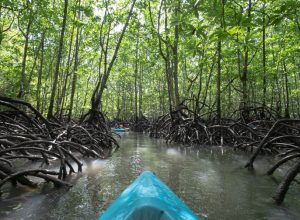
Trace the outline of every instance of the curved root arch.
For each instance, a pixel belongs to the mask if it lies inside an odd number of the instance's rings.
[[[32,106],[28,103],[23,101],[0,96],[0,107],[3,111],[0,112],[0,188],[8,182],[35,187],[37,184],[30,179],[30,176],[41,178],[48,182],[52,182],[56,186],[71,186],[65,180],[69,174],[76,172],[73,164],[77,164],[77,173],[82,171],[82,164],[78,157],[80,156],[102,158],[109,156],[114,149],[119,147],[117,142],[112,136],[110,130],[106,124],[104,116],[101,112],[93,112],[87,119],[82,120],[82,123],[77,123],[73,121],[68,124],[62,123],[55,118],[48,120]],[[59,161],[57,170],[51,171],[44,169],[24,169],[16,164],[16,160],[29,161],[36,161],[49,166],[53,160]]]

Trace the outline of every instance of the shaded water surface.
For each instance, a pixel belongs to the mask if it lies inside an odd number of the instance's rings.
[[[25,187],[12,188],[8,186],[4,189],[0,203],[0,219],[96,219],[126,186],[131,182],[144,170],[152,170],[202,219],[300,219],[300,211],[299,186],[295,185],[291,188],[283,206],[273,205],[271,197],[277,186],[276,179],[280,180],[283,171],[273,178],[265,176],[264,173],[271,164],[265,160],[260,160],[255,164],[257,168],[254,172],[250,172],[243,168],[248,156],[244,154],[239,154],[228,149],[219,147],[209,148],[204,147],[198,148],[184,148],[178,144],[166,145],[162,140],[149,139],[146,135],[131,133],[125,133],[120,141],[121,149],[107,160],[84,160],[85,166],[82,174],[74,174],[70,180],[74,185],[70,190],[60,189],[54,189],[50,186],[44,185],[34,191]]]

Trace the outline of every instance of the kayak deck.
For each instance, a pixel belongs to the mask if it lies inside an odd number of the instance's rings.
[[[128,186],[103,214],[98,220],[197,220],[199,219],[170,188],[163,183],[156,175],[149,171],[144,171],[133,183]]]

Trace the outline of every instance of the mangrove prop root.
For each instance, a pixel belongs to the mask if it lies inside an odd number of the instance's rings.
[[[288,172],[284,178],[279,185],[276,192],[275,196],[273,197],[275,201],[276,204],[281,204],[283,201],[288,190],[290,185],[294,179],[300,171],[300,161],[298,161]]]
[[[254,163],[258,155],[272,155],[280,159],[266,172],[269,175],[273,174],[279,167],[284,165],[288,170],[288,174],[282,181],[277,190],[276,196],[274,197],[277,204],[282,202],[291,182],[295,179],[299,171],[300,155],[300,119],[282,119],[275,121],[275,117],[276,113],[269,109],[257,108],[250,108],[249,111],[253,112],[246,117],[237,118],[236,120],[230,119],[222,119],[216,120],[210,113],[208,118],[202,118],[202,116],[190,111],[181,104],[181,106],[170,112],[157,118],[150,126],[150,137],[165,139],[167,143],[174,142],[185,144],[220,145],[227,146],[231,146],[236,150],[241,150],[252,153],[245,167],[249,169],[254,169]],[[264,112],[268,117],[258,118],[261,114],[257,112]]]
[[[31,177],[37,177],[43,179],[48,182],[52,182],[56,186],[72,186],[63,180],[70,174],[76,172],[73,167],[74,162],[78,167],[77,171],[81,173],[83,165],[78,156],[100,158],[104,158],[110,155],[113,150],[119,147],[118,143],[114,139],[102,113],[98,111],[93,112],[94,121],[87,113],[88,120],[82,120],[82,123],[77,123],[73,120],[68,124],[61,122],[55,118],[47,119],[29,103],[23,101],[0,96],[0,107],[3,111],[0,111],[0,188],[9,181],[14,185],[19,184],[34,187],[38,184],[31,179]],[[19,160],[32,162],[30,161],[41,162],[42,166],[49,165],[54,160],[58,161],[59,165],[53,172],[46,169],[29,169],[25,170],[15,162]]]
[[[244,167],[253,168],[253,165],[254,161],[266,143],[271,136],[280,126],[281,123],[289,123],[300,122],[300,120],[296,119],[283,119],[275,122],[272,127],[264,137],[261,141],[257,148],[249,160],[249,162]]]

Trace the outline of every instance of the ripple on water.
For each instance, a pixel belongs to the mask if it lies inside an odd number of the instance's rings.
[[[300,219],[300,202],[298,197],[300,190],[296,185],[291,187],[285,202],[286,206],[274,206],[271,197],[278,185],[272,179],[263,175],[266,170],[270,165],[269,160],[259,159],[255,165],[257,166],[256,172],[250,173],[243,167],[249,155],[233,152],[228,148],[215,147],[211,148],[204,147],[186,148],[181,145],[166,145],[164,141],[149,138],[144,135],[131,133],[122,135],[120,150],[107,160],[100,160],[84,159],[83,174],[76,174],[71,176],[71,180],[74,185],[70,190],[44,189],[39,189],[31,192],[23,188],[18,188],[10,192],[9,188],[5,188],[5,197],[0,203],[0,218],[13,219],[96,219],[109,205],[139,174],[143,170],[152,170],[199,216],[203,219],[241,219],[245,220],[260,219],[274,220],[279,219]],[[275,174],[276,178],[280,179],[284,173]]]

